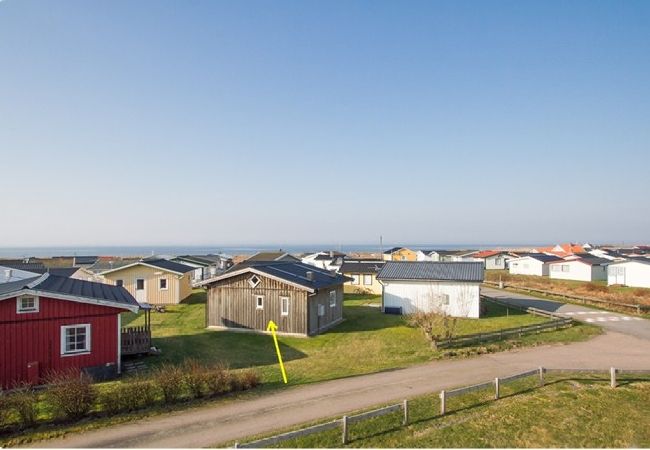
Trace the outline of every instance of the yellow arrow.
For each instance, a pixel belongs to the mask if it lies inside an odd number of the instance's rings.
[[[278,328],[274,321],[270,320],[267,326],[266,330],[271,332],[273,337],[276,350],[278,358],[283,379],[284,383],[288,383],[287,377],[283,363],[279,346],[277,338],[276,332]]]

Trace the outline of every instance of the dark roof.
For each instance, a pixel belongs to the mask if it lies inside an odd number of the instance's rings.
[[[349,278],[337,273],[315,267],[311,265],[300,262],[287,262],[281,261],[265,262],[262,261],[258,262],[253,262],[245,266],[237,265],[224,274],[201,284],[208,285],[228,278],[239,271],[248,269],[257,271],[304,287],[311,290],[316,290],[339,285],[349,280]],[[307,277],[307,272],[312,272],[312,280]]]
[[[140,260],[136,258],[132,259],[121,259],[118,258],[114,259],[101,259],[91,266],[85,268],[95,273],[99,273],[132,264]]]
[[[74,264],[77,265],[82,264],[87,265],[91,265],[98,261],[99,257],[97,256],[75,256],[74,259]]]
[[[650,264],[650,259],[637,257],[638,258],[631,258],[620,261],[610,261],[610,264],[618,264],[625,263],[636,262],[644,264]]]
[[[196,264],[210,266],[208,265],[218,264],[225,260],[226,261],[233,259],[226,256],[208,254],[210,255],[184,255],[178,256],[173,260],[178,260],[190,262]]]
[[[350,260],[344,260],[344,262],[339,269],[339,272],[344,273],[378,273],[381,269],[385,263],[385,261],[376,261],[360,260],[356,261]]]
[[[384,250],[384,254],[391,254],[400,250],[404,248],[405,247],[394,247],[392,248],[385,251]]]
[[[530,253],[532,254],[525,255],[525,257],[530,257],[544,263],[549,263],[559,261],[563,261],[564,259],[557,256],[544,254],[540,253],[541,254]]]
[[[194,268],[183,264],[168,260],[164,259],[158,259],[152,260],[141,261],[142,263],[154,266],[162,269],[171,271],[179,273],[186,273],[194,270]]]
[[[28,271],[36,273],[43,273],[47,270],[46,266],[41,263],[29,263],[9,261],[10,262],[0,261],[0,266],[19,270]]]
[[[279,251],[277,252],[259,252],[251,256],[245,260],[250,262],[257,261],[267,262],[276,261],[300,261],[299,259],[285,252]]]
[[[72,296],[91,300],[103,301],[122,305],[130,309],[140,306],[136,300],[124,287],[116,286],[95,282],[74,279],[48,274],[38,277],[36,277],[0,285],[0,294],[7,294],[12,292],[30,288],[39,292]],[[10,285],[7,290],[7,285]]]
[[[50,268],[46,270],[46,272],[52,275],[66,277],[70,277],[76,273],[79,269],[80,268],[74,267],[65,267],[63,268]]]
[[[455,281],[482,282],[484,277],[483,262],[387,262],[376,277],[381,280],[420,280],[443,281]]]
[[[347,256],[346,255],[345,253],[337,252],[332,252],[332,254],[329,253],[331,252],[321,252],[321,253],[317,255],[314,259],[315,260],[324,260],[337,259],[343,257]]]
[[[604,258],[592,257],[594,256],[590,257],[582,257],[578,259],[574,260],[568,260],[569,262],[572,261],[576,261],[584,263],[592,266],[605,265],[612,263],[612,260],[611,260]]]

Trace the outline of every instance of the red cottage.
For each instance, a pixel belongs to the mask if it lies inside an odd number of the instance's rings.
[[[73,368],[86,371],[96,378],[106,378],[119,374],[121,353],[120,313],[127,311],[137,312],[139,308],[137,301],[122,287],[45,274],[38,277],[0,284],[0,386],[4,389],[13,387],[15,383],[26,382],[38,384],[49,372]]]

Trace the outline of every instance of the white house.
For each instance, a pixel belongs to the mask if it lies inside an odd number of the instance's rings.
[[[539,253],[540,254],[531,254],[510,260],[509,265],[509,274],[525,275],[548,276],[549,274],[549,266],[551,262],[563,261],[563,259],[558,257]]]
[[[419,261],[439,261],[439,255],[437,251],[435,250],[418,250],[416,253],[416,260]]]
[[[607,279],[607,266],[611,261],[603,258],[587,257],[581,258],[550,263],[549,277],[555,279],[586,281],[588,282]]]
[[[338,270],[341,266],[346,255],[344,253],[333,251],[323,251],[307,255],[301,258],[301,262],[326,270]]]
[[[638,258],[640,259],[627,260],[619,262],[613,262],[608,265],[608,275],[607,279],[608,285],[622,285],[632,287],[637,287],[650,288],[650,260]]]
[[[399,312],[406,314],[418,312],[440,312],[456,317],[478,318],[480,314],[480,285],[483,280],[483,264],[479,262],[387,262],[376,277],[382,285],[382,312]]]

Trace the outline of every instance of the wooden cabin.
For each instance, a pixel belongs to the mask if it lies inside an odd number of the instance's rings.
[[[206,320],[208,328],[265,332],[270,320],[274,321],[278,327],[278,332],[283,334],[309,336],[317,335],[341,322],[343,317],[343,284],[350,279],[343,275],[299,262],[285,261],[261,261],[242,266],[235,266],[224,274],[205,281],[199,284],[207,288]]]
[[[9,389],[20,383],[40,384],[48,372],[72,369],[83,370],[97,379],[109,378],[120,373],[123,337],[128,330],[121,330],[121,312],[139,312],[140,306],[127,290],[121,287],[57,276],[46,273],[37,277],[0,284],[0,385],[1,389]],[[148,351],[150,344],[150,333],[147,326],[148,340],[144,352]]]

